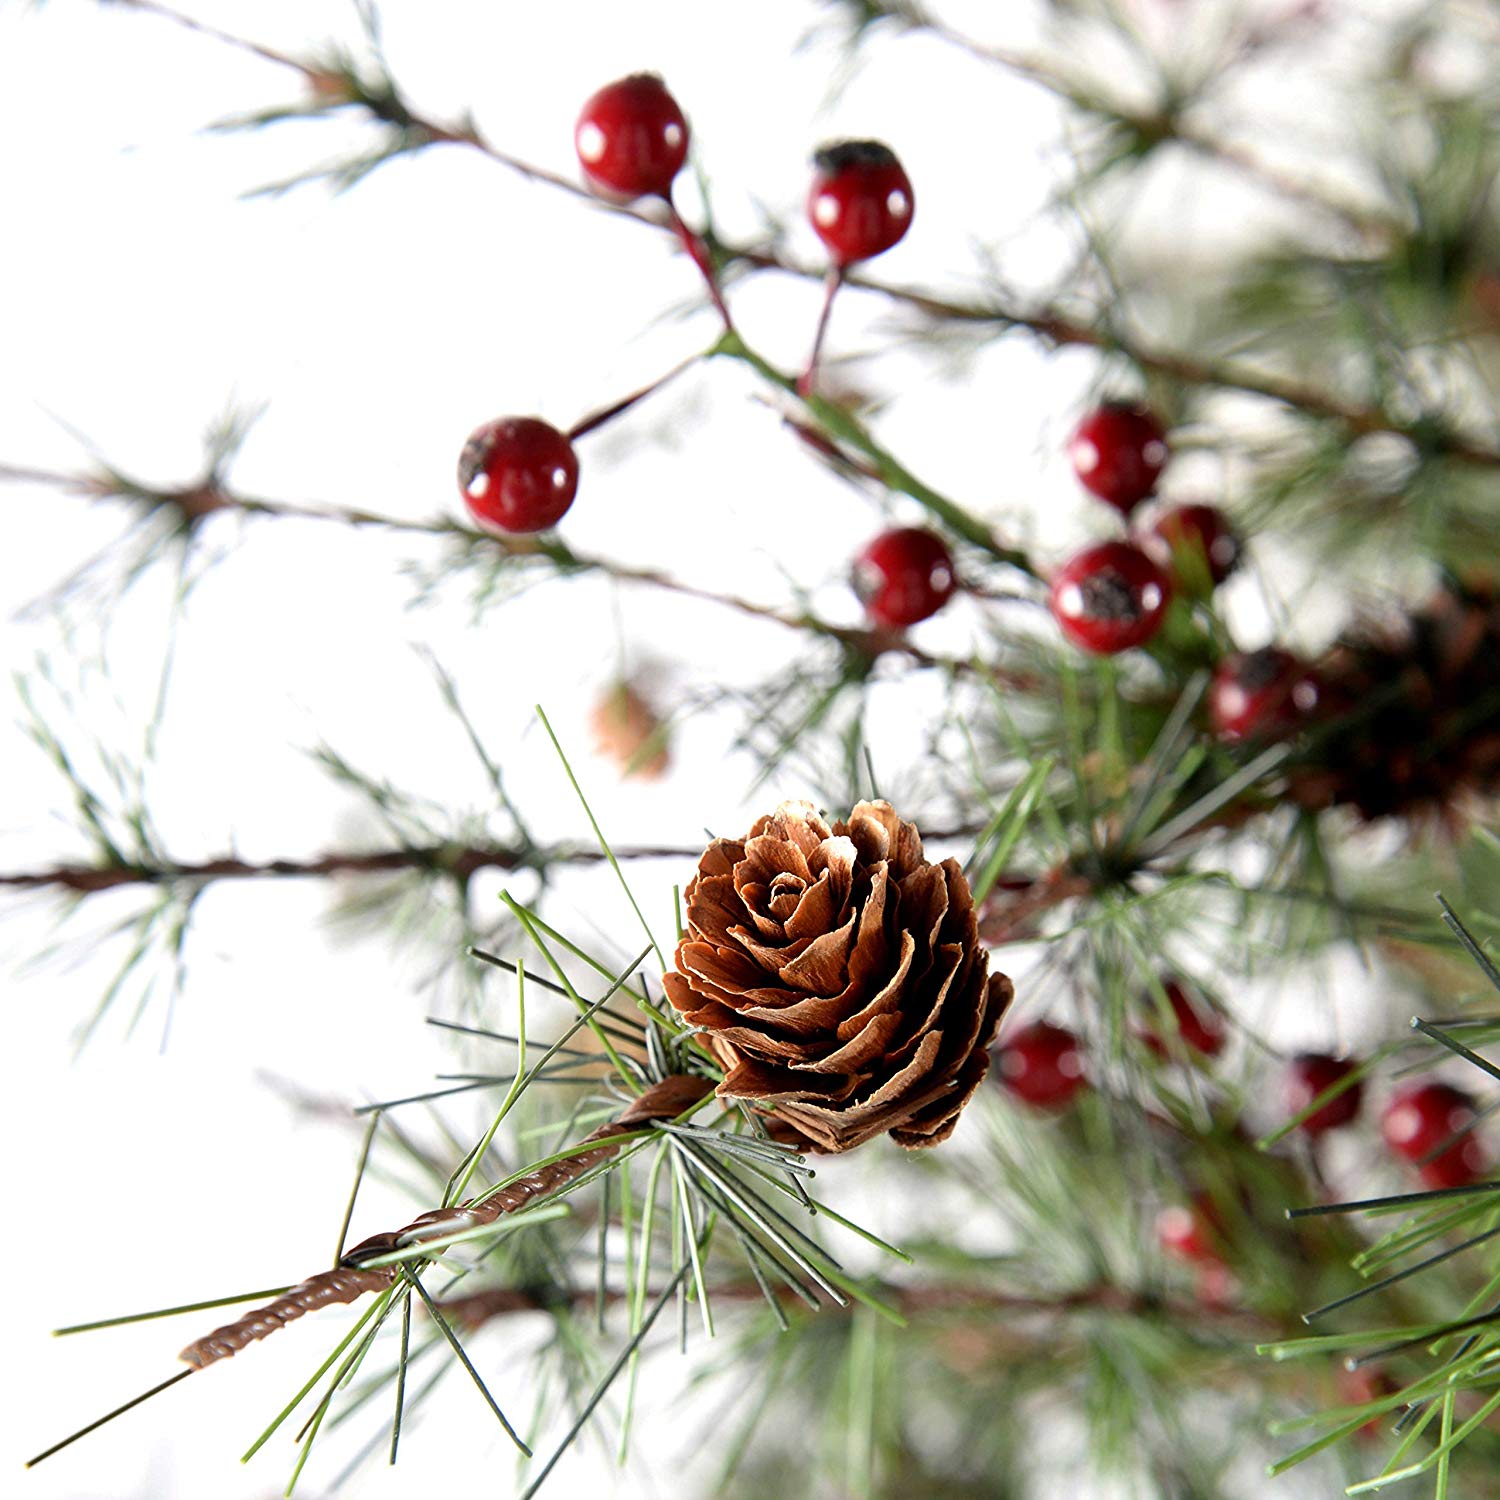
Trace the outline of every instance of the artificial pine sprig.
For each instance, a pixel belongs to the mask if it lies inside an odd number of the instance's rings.
[[[525,1013],[515,1034],[443,1020],[450,1031],[516,1039],[515,1070],[441,1074],[450,1091],[507,1090],[494,1123],[422,1200],[440,1207],[351,1253],[260,1311],[225,1327],[226,1349],[316,1305],[371,1293],[375,1300],[256,1447],[325,1383],[302,1430],[294,1483],[320,1434],[394,1386],[389,1452],[434,1385],[407,1381],[415,1362],[449,1352],[525,1455],[557,1379],[572,1418],[560,1454],[623,1379],[627,1437],[648,1336],[675,1304],[678,1338],[735,1336],[752,1298],[793,1396],[828,1395],[840,1492],[992,1493],[1015,1475],[1016,1426],[994,1414],[1077,1387],[1099,1458],[1132,1465],[1164,1494],[1215,1492],[1196,1418],[1202,1393],[1220,1381],[1250,1408],[1236,1336],[1285,1339],[1295,1289],[1323,1319],[1368,1296],[1389,1331],[1357,1358],[1367,1370],[1441,1336],[1448,1362],[1408,1386],[1398,1455],[1374,1485],[1430,1468],[1445,1495],[1457,1446],[1484,1434],[1461,1386],[1484,1395],[1495,1278],[1460,1307],[1429,1305],[1427,1274],[1485,1249],[1493,1232],[1473,1184],[1354,1205],[1425,1210],[1354,1259],[1373,1280],[1362,1294],[1333,1296],[1329,1268],[1353,1252],[1318,1212],[1290,1231],[1263,1223],[1265,1203],[1319,1190],[1318,1119],[1371,1072],[1357,1060],[1277,1131],[1240,1127],[1276,1057],[1239,990],[1345,945],[1407,946],[1421,929],[1399,897],[1369,897],[1372,838],[1343,809],[1413,829],[1413,800],[1362,797],[1347,771],[1377,741],[1381,772],[1407,774],[1434,744],[1458,751],[1434,798],[1445,810],[1495,789],[1484,650],[1429,659],[1384,655],[1369,693],[1350,674],[1316,718],[1300,716],[1301,670],[1264,680],[1279,658],[1237,651],[1207,547],[1196,569],[1162,553],[1131,515],[1162,469],[1116,504],[1124,539],[1085,548],[1056,572],[989,515],[983,482],[928,483],[855,408],[816,384],[834,294],[862,286],[906,314],[922,344],[1016,334],[1101,355],[1103,408],[1145,400],[1150,444],[1247,463],[1251,504],[1231,509],[1275,524],[1328,480],[1371,539],[1419,535],[1422,556],[1493,561],[1483,476],[1498,464],[1481,339],[1450,337],[1461,282],[1480,265],[1482,217],[1472,207],[1488,158],[1484,110],[1426,110],[1455,142],[1426,193],[1419,163],[1393,166],[1384,204],[1355,202],[1202,123],[1266,42],[1233,24],[1195,56],[1162,57],[1114,4],[1061,8],[1048,57],[982,47],[907,5],[859,4],[859,27],[884,19],[930,32],[1043,84],[1083,119],[1075,173],[1060,195],[1081,243],[1055,294],[974,290],[941,297],[852,275],[842,244],[800,381],[772,362],[726,300],[749,274],[823,275],[783,251],[693,231],[673,204],[670,171],[644,207],[599,201],[577,182],[509,158],[464,122],[426,120],[395,79],[368,5],[360,53],[287,55],[224,36],[300,77],[306,98],[241,123],[353,113],[372,123],[374,147],[294,180],[350,185],[386,161],[452,143],[674,238],[696,266],[724,332],[711,348],[554,435],[560,454],[685,371],[735,361],[759,379],[797,440],[871,499],[921,511],[927,544],[881,556],[927,591],[901,609],[866,598],[865,629],[798,604],[770,607],[540,538],[333,508],[325,519],[433,537],[450,550],[430,575],[467,573],[487,604],[523,585],[586,572],[701,599],[799,631],[812,651],[763,686],[693,701],[735,704],[764,778],[794,766],[845,807],[873,780],[869,706],[903,672],[940,673],[947,700],[920,788],[952,808],[951,827],[979,836],[966,863],[987,937],[1043,944],[1030,1002],[1072,1025],[1053,1056],[1084,1072],[1026,1102],[1063,1111],[1053,1124],[926,1182],[963,1191],[961,1228],[993,1231],[988,1252],[942,1241],[924,1248],[953,1282],[877,1281],[832,1260],[809,1225],[808,1168],[744,1105],[711,1120],[650,1118],[625,1138],[608,1133],[668,1079],[716,1080],[732,1018],[694,1013],[698,1033],[623,972],[591,960],[633,1004],[607,1018],[569,976],[584,954],[530,907],[508,898],[507,931],[538,943],[600,1054],[559,1042],[528,1066]],[[539,846],[450,678],[440,693],[481,763],[497,812],[456,820],[329,750],[322,765],[379,815],[391,847],[309,859],[177,862],[143,816],[122,841],[104,797],[80,798],[79,819],[99,857],[9,879],[83,898],[122,887],[163,893],[156,915],[180,966],[193,896],[217,879],[381,874],[409,912],[458,896],[469,946],[468,881],[482,868],[547,872],[574,861],[569,844]],[[1305,358],[1296,331],[1249,325],[1223,286],[1272,262],[1254,253],[1188,295],[1173,338],[1145,267],[1115,256],[1093,213],[1121,181],[1179,150],[1217,161],[1320,213],[1319,235],[1295,251],[1312,289],[1338,288],[1336,324],[1307,319],[1319,342]],[[99,466],[65,486],[169,520],[184,569],[222,513],[296,517],[301,507],[236,497],[221,465],[201,487],[156,492]],[[461,1336],[484,1318],[525,1310],[552,1313],[557,1370],[538,1361],[534,1421],[510,1423]],[[541,1081],[586,1091],[521,1177],[569,1199],[489,1219],[513,1173],[495,1164],[495,1134],[518,1098]],[[1467,702],[1396,746],[1366,728],[1393,690],[1423,708],[1456,679]],[[962,595],[984,632],[973,650],[930,651],[903,632]],[[1106,41],[1147,88],[1133,101],[1070,52]],[[1386,490],[1359,481],[1360,450],[1389,438],[1411,468]],[[1402,1154],[1433,1181],[1483,1116]],[[581,1328],[583,1304],[626,1317],[625,1344],[611,1360]],[[1217,413],[1237,391],[1272,428],[1249,442],[1220,429]],[[499,1268],[497,1288],[428,1286],[441,1268],[474,1277],[468,1253]],[[1474,1055],[1486,1032],[1442,1024],[1435,1039]],[[1266,1383],[1267,1401],[1319,1399],[1293,1375]],[[1307,1455],[1357,1427],[1362,1408],[1345,1406]],[[371,1377],[375,1349],[400,1341],[389,1370]],[[998,1199],[1020,1232],[980,1221]],[[1018,1312],[1047,1325],[1037,1338],[1009,1326]],[[957,1310],[976,1338],[930,1319]],[[1482,842],[1450,820],[1465,859]],[[208,31],[148,0],[134,7]],[[1098,660],[1056,649],[1067,632]],[[736,1348],[738,1391],[754,1349]],[[149,927],[127,964],[152,957]],[[598,850],[618,871],[630,850]]]

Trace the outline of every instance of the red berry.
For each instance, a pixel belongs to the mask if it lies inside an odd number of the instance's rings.
[[[906,234],[915,205],[911,183],[895,154],[880,142],[860,140],[834,143],[821,148],[814,157],[815,172],[806,208],[813,227],[839,267],[870,258],[890,249]]]
[[[1216,733],[1227,741],[1273,738],[1293,732],[1318,703],[1318,684],[1310,669],[1295,656],[1279,647],[1266,647],[1250,653],[1235,653],[1224,658],[1215,670],[1207,695],[1209,718]]]
[[[1077,477],[1094,495],[1127,514],[1152,492],[1169,455],[1165,431],[1159,419],[1147,408],[1125,402],[1106,402],[1086,415],[1071,438],[1068,451]]]
[[[510,533],[526,533],[544,530],[556,524],[571,506],[577,490],[578,463],[568,437],[538,418],[514,417],[496,420],[477,429],[466,442],[460,460],[458,474],[460,488],[471,514],[482,525]]]
[[[1377,1367],[1362,1365],[1351,1371],[1340,1361],[1336,1368],[1335,1377],[1340,1403],[1349,1406],[1364,1405],[1395,1394],[1401,1387],[1389,1374]],[[1373,1417],[1358,1430],[1357,1436],[1379,1436],[1398,1413],[1389,1410]]]
[[[957,584],[950,553],[940,537],[922,528],[898,528],[879,535],[864,550],[855,561],[852,584],[872,621],[889,628],[901,628],[929,618],[950,598]]]
[[[1483,1178],[1489,1169],[1482,1146],[1467,1136],[1464,1141],[1430,1161],[1419,1164],[1418,1171],[1424,1186],[1431,1189],[1455,1188],[1468,1186]]]
[[[1321,1094],[1347,1076],[1357,1066],[1354,1061],[1320,1053],[1303,1053],[1294,1057],[1288,1067],[1285,1083],[1286,1108],[1293,1115],[1300,1114]],[[1362,1085],[1357,1081],[1307,1117],[1299,1127],[1306,1135],[1315,1136],[1351,1122],[1359,1113]]]
[[[1179,588],[1186,592],[1202,592],[1204,584],[1215,585],[1223,582],[1238,564],[1240,553],[1239,540],[1221,511],[1207,504],[1190,504],[1167,510],[1155,522],[1151,530],[1143,539],[1143,545]]]
[[[611,195],[630,200],[645,195],[669,197],[674,179],[687,158],[689,127],[679,106],[658,75],[643,73],[622,78],[601,88],[584,105],[575,128],[575,143],[581,166],[591,186]]]
[[[1389,1148],[1406,1160],[1420,1163],[1419,1169],[1425,1184],[1433,1188],[1463,1186],[1477,1180],[1487,1170],[1486,1153],[1470,1132],[1429,1161],[1421,1161],[1476,1118],[1474,1102],[1467,1093],[1442,1083],[1431,1082],[1406,1086],[1393,1095],[1382,1116],[1382,1134]]]
[[[1205,1056],[1212,1057],[1221,1053],[1226,1041],[1225,1030],[1213,1010],[1200,1011],[1189,999],[1183,988],[1176,980],[1168,978],[1161,982],[1176,1023],[1177,1034],[1184,1045]],[[1153,1026],[1138,1033],[1142,1041],[1157,1057],[1168,1057],[1172,1050]],[[1158,1004],[1153,994],[1147,997],[1146,1004],[1153,1012]]]
[[[1159,1242],[1166,1251],[1179,1259],[1204,1267],[1223,1265],[1219,1251],[1222,1243],[1218,1225],[1218,1215],[1209,1196],[1201,1192],[1194,1195],[1192,1204],[1174,1204],[1163,1208],[1157,1215],[1156,1230]]]
[[[1113,654],[1147,642],[1159,631],[1170,598],[1167,576],[1136,545],[1113,542],[1093,546],[1075,555],[1054,577],[1050,598],[1051,611],[1065,635],[1079,647],[1097,654]]]
[[[1086,1086],[1085,1061],[1078,1039],[1072,1031],[1042,1021],[1031,1024],[1013,1035],[999,1049],[996,1058],[1001,1085],[1028,1104],[1041,1109],[1062,1109]]]

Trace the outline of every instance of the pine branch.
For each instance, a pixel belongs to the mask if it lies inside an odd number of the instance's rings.
[[[597,846],[568,844],[528,847],[521,845],[434,844],[368,852],[336,851],[309,858],[279,858],[255,863],[229,855],[196,862],[63,865],[27,872],[0,873],[0,886],[19,890],[56,889],[83,896],[127,886],[161,886],[181,882],[205,884],[220,880],[310,879],[395,873],[411,870],[441,871],[464,881],[481,869],[516,870],[562,864],[603,863],[607,855]],[[611,848],[617,860],[674,859],[697,862],[702,846],[622,845]],[[934,843],[974,837],[981,825],[964,824],[929,831],[925,836]]]
[[[1190,385],[1241,391],[1338,425],[1349,438],[1384,432],[1406,437],[1422,450],[1472,466],[1500,467],[1500,447],[1453,429],[1433,412],[1407,418],[1377,401],[1363,404],[1236,361],[1215,361],[1154,347],[1116,329],[1090,326],[1056,308],[1043,305],[1027,309],[993,298],[983,303],[963,303],[851,274],[845,283],[877,293],[935,318],[1027,330],[1052,345],[1084,347],[1120,354],[1143,370]],[[567,192],[601,211],[623,215],[678,238],[675,226],[635,207],[601,199],[576,182],[508,155],[483,138],[471,122],[459,127],[445,126],[414,113],[403,101],[403,114],[408,124],[432,142],[468,146],[526,178]],[[327,75],[309,64],[192,21],[151,0],[114,0],[129,7],[174,20],[300,73],[312,88],[327,87]],[[721,265],[776,271],[823,283],[827,268],[799,265],[779,252],[718,242],[715,247]],[[369,108],[369,102],[355,97],[341,102]]]
[[[1210,1324],[1244,1333],[1257,1329],[1293,1329],[1259,1311],[1227,1304],[1177,1299],[1105,1283],[1052,1295],[1009,1292],[973,1287],[932,1285],[881,1285],[876,1294],[906,1316],[952,1313],[1007,1313],[1053,1317],[1096,1314],[1159,1319],[1193,1329]],[[599,1293],[596,1286],[566,1289],[498,1287],[443,1301],[439,1307],[448,1318],[475,1330],[490,1321],[523,1312],[556,1311],[560,1305],[583,1309],[593,1306]],[[712,1287],[712,1299],[748,1303],[764,1300],[764,1288],[752,1281]],[[607,1305],[627,1303],[636,1295],[630,1289],[609,1289],[604,1293]],[[790,1287],[776,1288],[777,1298],[788,1311],[803,1305]],[[819,1313],[851,1313],[854,1309],[824,1301],[819,1303]]]
[[[1300,177],[1269,161],[1243,143],[1225,140],[1184,121],[1176,111],[1141,112],[1106,97],[1096,83],[1070,78],[1040,56],[978,42],[930,14],[917,12],[899,4],[879,7],[914,30],[934,35],[970,56],[998,66],[1037,85],[1084,112],[1116,123],[1148,147],[1173,142],[1204,158],[1227,166],[1262,185],[1276,196],[1298,202],[1325,215],[1349,231],[1380,246],[1402,232],[1404,225],[1396,214],[1371,203],[1353,200],[1332,184]]]
[[[836,624],[804,610],[793,612],[682,580],[660,570],[623,564],[596,554],[580,553],[557,539],[543,536],[499,536],[444,518],[417,520],[391,516],[355,507],[324,505],[242,496],[220,483],[210,491],[199,485],[182,491],[157,491],[118,476],[52,471],[22,465],[0,464],[0,483],[36,484],[95,500],[125,500],[180,507],[189,524],[202,515],[225,510],[261,517],[323,521],[425,537],[450,538],[476,549],[492,549],[500,556],[517,559],[547,559],[562,571],[596,573],[624,583],[637,584],[723,607],[737,613],[831,641],[852,655],[873,661],[884,653],[902,657],[915,666],[965,674],[981,670],[973,660],[925,651],[899,632]],[[984,674],[1019,692],[1034,691],[1039,685],[1034,677],[985,665]],[[969,590],[977,597],[986,597],[982,588]]]
[[[339,851],[305,859],[281,858],[256,863],[230,856],[185,863],[98,865],[61,865],[36,871],[0,874],[0,886],[21,889],[60,888],[82,896],[129,885],[164,885],[179,881],[207,883],[219,880],[288,878],[293,879],[393,873],[408,870],[440,870],[462,880],[483,869],[513,870],[559,863],[594,863],[604,858],[596,848],[561,844],[532,850],[519,845],[470,846],[435,844],[425,846],[369,852]],[[700,850],[669,846],[628,846],[615,850],[617,858],[696,858]]]
[[[629,1138],[654,1121],[673,1118],[692,1108],[712,1090],[712,1079],[680,1074],[661,1079],[563,1155],[466,1203],[425,1213],[403,1228],[370,1236],[343,1254],[337,1267],[306,1279],[273,1302],[193,1342],[182,1351],[181,1359],[195,1369],[205,1368],[316,1309],[355,1301],[368,1293],[389,1290],[405,1272],[413,1275],[421,1255],[403,1256],[404,1247],[433,1246],[524,1209],[584,1176],[588,1171],[616,1155]]]

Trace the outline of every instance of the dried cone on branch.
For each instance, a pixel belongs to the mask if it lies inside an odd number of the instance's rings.
[[[1311,761],[1293,771],[1292,792],[1303,805],[1352,804],[1366,818],[1456,811],[1465,794],[1493,795],[1500,787],[1500,592],[1491,584],[1444,587],[1391,636],[1341,640],[1317,670],[1321,702],[1328,719],[1313,741]]]
[[[883,801],[859,803],[846,820],[829,826],[807,803],[789,802],[756,822],[745,840],[715,839],[686,892],[688,930],[664,983],[672,1004],[699,1028],[727,1071],[718,1094],[752,1101],[768,1115],[781,1138],[818,1151],[843,1152],[885,1132],[905,1148],[929,1147],[945,1139],[990,1065],[988,1050],[1013,989],[1006,975],[989,975],[969,885],[956,861],[927,862],[918,832]]]

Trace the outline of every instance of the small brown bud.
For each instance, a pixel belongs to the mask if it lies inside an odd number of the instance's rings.
[[[608,686],[595,703],[590,716],[590,724],[598,753],[615,762],[623,776],[657,780],[666,772],[670,763],[670,754],[666,740],[666,727],[648,702],[628,681],[621,679]]]

